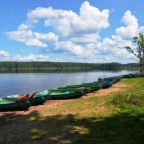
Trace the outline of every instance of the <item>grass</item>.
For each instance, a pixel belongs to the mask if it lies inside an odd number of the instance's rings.
[[[140,144],[144,143],[144,78],[136,78],[134,79],[124,79],[119,83],[126,85],[127,89],[107,95],[103,96],[91,97],[85,99],[83,98],[68,101],[61,103],[61,104],[43,108],[39,110],[35,110],[30,112],[26,115],[18,114],[14,115],[14,113],[6,114],[0,118],[0,143],[15,144],[72,144],[70,143],[79,144]]]

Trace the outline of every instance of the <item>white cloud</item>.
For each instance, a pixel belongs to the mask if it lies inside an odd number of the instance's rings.
[[[80,12],[80,17],[82,21],[82,25],[83,23],[82,27],[87,30],[87,29],[91,29],[92,31],[95,30],[99,30],[103,28],[107,28],[109,25],[108,19],[109,17],[109,11],[110,10],[106,9],[102,11],[101,11],[97,8],[90,5],[89,2],[85,2],[81,5]],[[80,27],[82,26],[80,25],[79,25]]]
[[[124,26],[120,26],[119,28],[116,28],[116,31],[114,35],[113,35],[109,38],[104,38],[99,44],[99,42],[95,45],[97,45],[98,52],[104,52],[105,54],[110,56],[114,58],[116,62],[117,61],[125,63],[123,62],[136,62],[139,60],[135,56],[127,51],[125,47],[127,46],[134,47],[135,47],[133,43],[132,42],[132,38],[136,35],[143,30],[144,30],[143,27],[141,27],[139,26],[137,18],[133,15],[132,14],[129,10],[125,12],[122,18],[122,23],[123,21]]]
[[[69,40],[75,43],[94,43],[98,40],[100,39],[100,35],[96,33],[92,34],[88,34],[78,35],[70,37],[69,36]]]
[[[16,31],[8,32],[6,34],[9,38],[17,41],[20,42],[24,43],[29,46],[44,47],[48,47],[48,46],[47,44],[40,41],[37,37],[38,34],[40,35],[42,34],[37,33],[36,34],[29,29],[28,26],[24,25],[26,24],[21,24],[17,30]],[[48,35],[47,33],[46,36]],[[43,33],[42,35],[44,35]]]
[[[54,41],[54,42],[58,41],[58,36],[51,32],[50,32],[46,34],[39,33],[35,32],[34,35],[36,39],[41,40]]]
[[[49,57],[47,55],[43,55],[41,54],[37,55],[31,54],[26,56],[22,56],[18,54],[16,56],[12,57],[12,60],[15,61],[49,61]]]
[[[0,58],[5,58],[9,57],[9,53],[3,50],[0,50]]]
[[[79,14],[69,10],[62,10],[54,9],[50,7],[46,8],[39,7],[33,10],[28,13],[28,18],[31,22],[34,19],[38,21],[38,20],[43,19],[46,27],[53,26],[56,31],[65,36],[73,35],[79,33],[86,33],[93,32],[91,33],[97,32],[102,29],[108,28],[109,24],[108,20],[109,16],[109,10],[106,9],[102,11],[95,7],[90,5],[89,2],[86,1],[81,5]]]
[[[144,26],[139,26],[137,18],[133,15],[131,11],[127,10],[123,15],[122,20],[123,26],[116,28],[115,33],[111,36],[104,38],[101,37],[100,32],[105,29],[109,27],[109,9],[100,10],[95,7],[90,5],[88,1],[82,3],[78,14],[70,10],[53,9],[52,7],[45,8],[39,7],[33,10],[28,12],[27,17],[27,21],[19,26],[17,30],[6,33],[9,38],[25,44],[29,46],[33,46],[45,49],[48,52],[54,52],[66,54],[69,60],[71,56],[73,60],[78,60],[98,62],[108,62],[112,61],[123,62],[136,62],[137,60],[133,55],[128,53],[125,48],[127,46],[133,46],[131,41],[133,36],[137,35],[140,31],[144,31]],[[37,60],[39,56],[39,61],[44,57],[44,59],[48,59],[48,57],[37,55],[22,56],[18,55],[13,59],[22,60]],[[46,32],[48,33],[37,32],[35,27],[40,24],[41,26],[41,21]]]
[[[139,31],[138,28],[139,27],[137,18],[133,15],[132,16],[131,10],[130,12],[129,10],[125,12],[123,17],[122,18],[122,22],[126,25],[119,28],[117,28],[116,31],[117,35],[122,36],[120,37],[125,38],[129,39],[130,37],[130,39],[134,36],[138,34]]]
[[[108,19],[109,17],[109,10],[106,9],[101,11],[97,8],[91,5],[86,1],[81,5],[79,14],[69,10],[64,10],[54,9],[50,7],[46,8],[39,7],[29,12],[28,13],[27,18],[28,16],[28,23],[24,23],[20,25],[16,31],[8,32],[6,33],[9,38],[26,44],[26,45],[49,49],[49,50],[54,51],[68,53],[74,55],[82,56],[90,52],[87,49],[87,44],[96,42],[100,38],[99,31],[108,27],[109,25]],[[41,20],[43,20],[45,24],[46,28],[52,27],[53,28],[53,32],[51,31],[47,33],[43,33],[35,32],[32,29],[32,25],[36,25]],[[81,44],[85,42],[85,45]]]
[[[83,47],[80,45],[78,45],[70,41],[60,41],[62,42],[59,41],[56,45],[55,49],[56,47],[56,49],[61,51],[70,53],[76,55],[84,55],[84,51],[85,52]]]

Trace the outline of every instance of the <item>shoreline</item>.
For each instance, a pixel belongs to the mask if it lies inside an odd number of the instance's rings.
[[[0,112],[0,117],[6,114],[15,114],[13,115],[19,114],[26,115],[32,112],[33,111],[40,111],[46,108],[59,106],[60,105],[66,102],[68,102],[76,100],[78,99],[68,99],[70,100],[47,100],[43,105],[31,106],[28,110],[22,111],[12,111],[4,112]],[[92,97],[103,96],[108,95],[112,93],[119,92],[117,91],[122,91],[126,89],[126,85],[122,84],[119,82],[115,84],[114,84],[110,87],[106,89],[101,89],[97,91],[91,92],[85,95],[84,94],[81,98],[77,98],[80,99],[86,99]]]
[[[143,89],[144,78],[134,78],[132,79],[123,79],[119,82],[113,85],[112,87],[94,92],[77,99],[67,100],[53,100],[47,101],[44,105],[36,106],[31,107],[29,111],[21,111],[15,112],[1,113],[0,120],[0,143],[7,144],[43,144],[47,143],[54,144],[85,144],[92,143],[113,144],[118,143],[127,144],[127,142],[134,144],[139,143],[144,140],[142,136],[144,127],[144,108]]]

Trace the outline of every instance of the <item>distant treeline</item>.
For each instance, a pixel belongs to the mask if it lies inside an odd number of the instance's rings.
[[[135,63],[129,64],[111,63],[82,63],[64,62],[0,62],[0,72],[45,72],[62,71],[84,71],[101,70],[114,70],[127,69],[131,69],[132,67],[137,68],[139,67],[139,64]]]

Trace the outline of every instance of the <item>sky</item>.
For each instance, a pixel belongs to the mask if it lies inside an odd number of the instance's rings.
[[[140,32],[144,32],[144,18],[143,14],[144,6],[144,1],[142,0],[90,0],[86,1],[82,0],[75,0],[71,1],[65,0],[11,0],[13,1],[5,0],[1,0],[0,7],[0,61],[57,61],[76,62],[99,63],[113,62],[126,63],[138,62],[138,59],[127,51],[125,47],[130,46],[135,50],[136,45],[132,42],[132,38]]]

